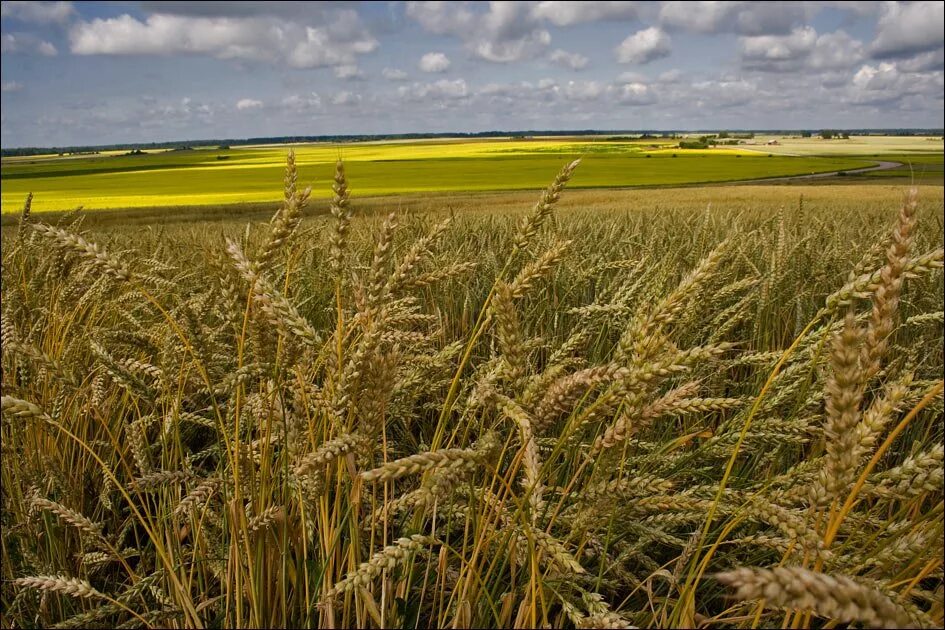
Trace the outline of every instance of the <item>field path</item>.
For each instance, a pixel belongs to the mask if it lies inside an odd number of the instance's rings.
[[[877,164],[873,166],[853,169],[848,169],[841,171],[834,171],[814,173],[802,175],[784,176],[758,179],[742,180],[727,182],[726,184],[779,182],[797,180],[806,180],[831,177],[839,175],[840,173],[853,174],[875,171],[890,170],[904,165],[900,162],[890,161],[881,161],[877,160]]]

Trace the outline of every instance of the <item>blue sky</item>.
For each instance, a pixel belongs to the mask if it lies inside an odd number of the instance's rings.
[[[2,2],[2,147],[43,146],[251,136],[429,132],[535,129],[672,129],[872,127],[943,127],[943,2],[325,2]]]

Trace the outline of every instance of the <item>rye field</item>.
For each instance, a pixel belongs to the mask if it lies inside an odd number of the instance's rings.
[[[943,190],[941,184],[824,185],[601,190],[600,186],[735,179],[869,166],[873,153],[835,157],[700,154],[670,148],[590,151],[559,144],[529,153],[480,156],[492,143],[424,146],[436,159],[386,146],[335,147],[297,148],[285,164],[284,148],[231,149],[227,161],[196,151],[140,156],[4,161],[2,256],[2,626],[7,627],[457,627],[941,627],[943,623]],[[282,199],[270,217],[226,206],[227,199],[269,201],[275,189]],[[42,213],[78,206],[143,210]],[[220,205],[212,210],[151,208],[166,205]],[[910,155],[906,148],[871,149],[879,155]],[[393,195],[432,189],[427,196]]]
[[[901,168],[859,174],[849,180],[878,176],[942,183],[942,138],[865,137],[842,140],[759,137],[737,145],[701,149],[679,148],[680,140],[594,137],[391,142],[299,145],[294,148],[300,177],[307,182],[330,182],[336,160],[342,159],[363,196],[398,195],[408,193],[532,190],[540,188],[561,163],[581,158],[585,166],[573,176],[572,189],[691,185],[838,172],[873,166],[881,160],[895,161]],[[0,169],[3,214],[19,211],[28,192],[35,193],[34,211],[68,211],[81,206],[88,210],[171,207],[219,206],[278,202],[282,194],[278,186],[286,150],[284,146],[202,147],[128,155],[117,151],[88,156],[36,156],[3,159]],[[315,187],[312,198],[328,200],[330,190],[328,186]]]

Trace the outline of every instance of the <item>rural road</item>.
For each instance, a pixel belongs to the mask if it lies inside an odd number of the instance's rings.
[[[847,169],[840,171],[823,172],[803,175],[786,176],[758,179],[744,180],[740,180],[736,182],[726,182],[727,184],[740,183],[755,183],[776,182],[798,180],[824,178],[836,176],[840,173],[853,174],[875,171],[888,170],[902,166],[902,163],[891,161],[881,161],[877,160],[877,164],[873,166],[853,169]]]

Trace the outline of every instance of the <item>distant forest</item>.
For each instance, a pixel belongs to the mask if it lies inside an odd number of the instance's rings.
[[[657,137],[675,137],[680,134],[703,133],[707,130],[697,132],[689,130],[602,130],[587,129],[577,130],[490,131],[469,133],[453,132],[368,135],[327,135],[256,137],[239,139],[211,139],[142,143],[127,143],[87,146],[0,148],[0,156],[7,157],[37,155],[54,153],[63,155],[94,154],[103,151],[126,150],[134,152],[150,149],[190,149],[195,146],[218,146],[222,148],[245,145],[266,144],[286,144],[308,142],[358,142],[392,140],[416,140],[450,138],[487,138],[500,137],[525,138],[537,136],[615,135]],[[846,129],[838,131],[852,135],[893,135],[906,136],[943,135],[943,129]],[[795,130],[724,130],[734,134],[752,133],[777,135],[820,134],[820,129]]]

